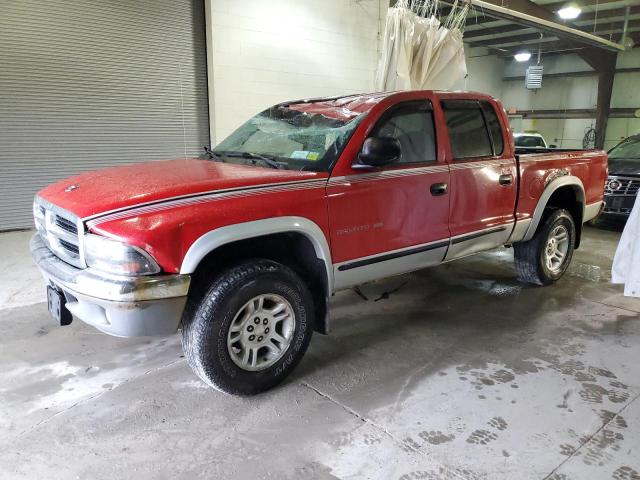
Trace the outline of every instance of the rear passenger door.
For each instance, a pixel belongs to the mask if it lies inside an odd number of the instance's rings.
[[[493,104],[487,101],[455,99],[441,101],[447,127],[450,146],[450,164],[451,180],[449,226],[452,235],[451,244],[446,256],[446,261],[501,245],[509,239],[514,223],[514,214],[517,191],[517,174],[515,158],[507,156],[505,147],[506,139],[504,134],[505,128],[501,123]]]

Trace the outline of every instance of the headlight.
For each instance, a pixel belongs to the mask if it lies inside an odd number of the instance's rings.
[[[38,203],[34,200],[33,206],[33,210],[34,222],[37,230],[41,233],[43,233],[45,229],[45,209]]]
[[[111,274],[132,276],[139,275],[148,275],[158,273],[161,269],[154,259],[144,250],[102,236],[91,234],[87,234],[84,238],[84,250],[85,262],[88,266]]]

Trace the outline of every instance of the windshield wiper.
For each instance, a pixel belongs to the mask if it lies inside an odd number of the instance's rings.
[[[254,165],[256,160],[260,160],[262,161],[271,167],[276,169],[280,169],[281,165],[276,161],[272,158],[267,157],[267,156],[250,152],[230,151],[221,152],[221,154],[230,157],[236,157],[245,158],[253,160]]]
[[[203,146],[204,150],[206,154],[210,156],[211,159],[225,163],[223,162],[225,162],[223,158],[218,154],[206,146]]]

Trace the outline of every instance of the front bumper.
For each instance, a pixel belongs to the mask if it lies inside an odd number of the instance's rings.
[[[605,206],[602,213],[606,215],[629,216],[636,200],[636,195],[625,195],[605,194],[604,198]]]
[[[31,239],[30,247],[32,256],[47,282],[63,292],[67,301],[66,307],[77,318],[108,334],[125,337],[167,335],[177,332],[185,306],[190,282],[190,276],[177,274],[130,277],[109,275],[88,268],[82,269],[76,268],[61,260],[50,251],[37,232]]]

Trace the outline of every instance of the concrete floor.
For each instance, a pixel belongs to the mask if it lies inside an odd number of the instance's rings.
[[[0,278],[0,309],[24,306],[46,301],[46,292],[43,288],[43,280],[35,264],[31,260],[29,249],[29,241],[34,231],[17,231],[0,234],[0,271],[5,272]]]
[[[179,336],[159,340],[110,338],[77,321],[65,329],[51,325],[43,303],[0,310],[0,478],[108,478],[363,479],[640,479],[640,300],[621,297],[621,287],[609,284],[609,267],[620,232],[588,228],[570,271],[557,285],[546,288],[524,286],[515,280],[510,249],[502,249],[428,270],[363,286],[359,292],[341,292],[333,301],[334,332],[329,336],[315,336],[307,355],[292,377],[279,388],[255,398],[236,398],[208,389],[192,374],[182,357]]]

